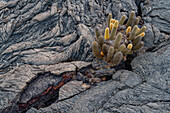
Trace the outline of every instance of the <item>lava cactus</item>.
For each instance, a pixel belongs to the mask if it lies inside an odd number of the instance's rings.
[[[95,29],[96,35],[96,41],[93,42],[92,49],[94,56],[108,62],[111,66],[115,66],[119,64],[122,60],[126,60],[126,56],[135,52],[143,47],[144,43],[142,40],[142,37],[144,37],[146,28],[144,25],[141,29],[137,26],[141,18],[139,17],[141,16],[136,17],[134,11],[132,11],[126,23],[127,24],[124,24],[126,19],[127,19],[126,15],[123,15],[119,21],[114,19],[112,19],[112,15],[110,13],[108,16],[107,26],[108,26],[105,30],[104,36],[100,33],[99,29]]]

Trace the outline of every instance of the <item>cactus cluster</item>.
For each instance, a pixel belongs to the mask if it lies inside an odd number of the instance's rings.
[[[137,51],[138,50],[144,45],[144,42],[142,41],[142,37],[144,37],[146,28],[144,25],[141,29],[137,26],[141,18],[139,17],[141,16],[136,17],[134,11],[132,11],[126,23],[127,24],[124,24],[126,19],[127,19],[126,15],[123,15],[119,21],[114,19],[112,19],[112,14],[109,14],[108,17],[107,23],[107,27],[105,30],[104,36],[100,33],[99,29],[96,28],[95,30],[96,36],[96,41],[93,42],[92,49],[93,53],[96,57],[108,62],[111,66],[115,66],[117,65],[123,60],[125,61],[127,55]]]

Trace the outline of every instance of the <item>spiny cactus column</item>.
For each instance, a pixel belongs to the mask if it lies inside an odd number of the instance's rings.
[[[119,22],[117,21],[115,21],[113,27],[109,38],[110,40],[114,40],[115,38],[115,37],[118,27]]]
[[[100,58],[104,58],[103,57],[100,52],[98,46],[97,42],[94,42],[92,48],[93,53],[96,57],[102,59]]]
[[[121,42],[122,37],[122,33],[119,32],[115,40],[115,44],[114,47],[116,50],[119,46]]]
[[[116,52],[113,58],[111,63],[109,63],[113,66],[118,65],[121,61],[123,57],[123,54],[120,52]]]
[[[137,32],[138,26],[136,24],[133,28],[131,34],[130,32],[129,40],[133,40],[135,37]]]
[[[98,29],[95,30],[96,36],[96,40],[97,41],[93,42],[92,50],[95,57],[105,60],[109,64],[112,66],[115,66],[119,64],[122,61],[123,57],[125,61],[127,55],[137,51],[143,47],[144,43],[142,40],[142,36],[143,38],[145,34],[146,27],[144,26],[140,29],[137,25],[139,22],[141,18],[139,16],[137,17],[136,18],[135,13],[133,10],[130,14],[130,15],[126,24],[124,24],[127,17],[126,15],[123,15],[120,20],[120,21],[113,19],[111,14],[108,15],[107,27],[108,26],[105,30],[104,37],[103,37]]]

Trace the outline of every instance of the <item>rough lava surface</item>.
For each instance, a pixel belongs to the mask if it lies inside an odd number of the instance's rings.
[[[1,0],[0,3],[0,111],[11,105],[11,103],[16,97],[38,73],[49,72],[58,75],[65,72],[76,72],[78,75],[85,76],[85,74],[82,70],[89,70],[95,78],[107,77],[107,79],[95,84],[84,84],[83,81],[73,80],[65,84],[60,88],[58,100],[49,105],[38,109],[31,107],[26,113],[30,113],[105,113],[166,113],[170,112],[170,29],[170,7],[170,1],[166,0],[77,0]],[[127,68],[118,70],[96,67],[94,61],[98,60],[92,54],[91,45],[95,38],[94,29],[97,25],[103,31],[106,26],[106,21],[107,15],[111,12],[114,18],[119,19],[124,14],[128,15],[132,9],[137,15],[142,16],[142,23],[148,27],[144,39],[146,49],[146,52],[134,58],[130,63],[131,69]]]

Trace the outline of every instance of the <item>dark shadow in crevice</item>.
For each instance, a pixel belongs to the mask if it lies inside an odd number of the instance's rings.
[[[135,53],[131,54],[130,54],[126,56],[126,61],[122,61],[119,65],[114,67],[115,71],[122,70],[122,69],[130,71],[132,71],[131,61],[136,57],[137,57],[137,54]]]

